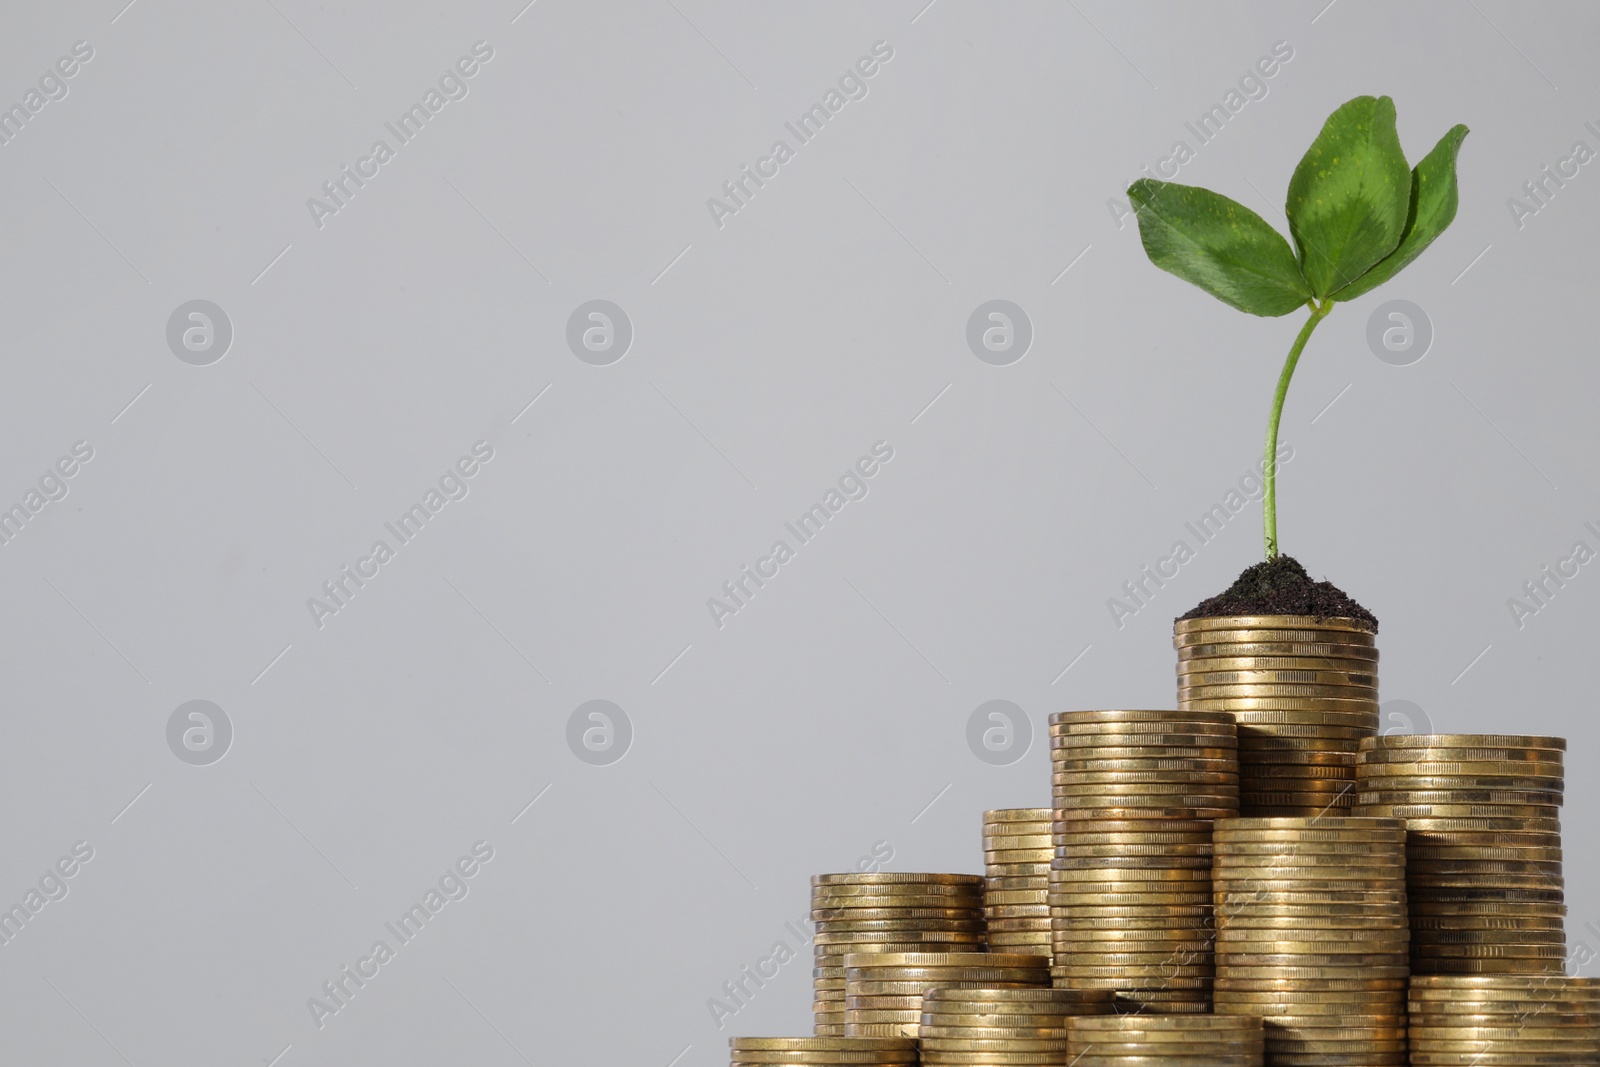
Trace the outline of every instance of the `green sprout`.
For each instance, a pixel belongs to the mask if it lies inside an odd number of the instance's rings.
[[[1395,105],[1390,97],[1360,96],[1334,110],[1297,167],[1288,186],[1286,213],[1295,249],[1257,213],[1227,197],[1203,188],[1147,179],[1138,180],[1127,190],[1138,220],[1143,247],[1153,264],[1199,287],[1238,310],[1275,318],[1305,306],[1311,311],[1288,353],[1273,398],[1265,447],[1263,512],[1265,551],[1269,561],[1278,555],[1275,479],[1278,427],[1290,380],[1311,333],[1337,302],[1353,300],[1395,276],[1449,226],[1459,204],[1455,161],[1468,127],[1456,124],[1414,168],[1409,168],[1397,135]]]

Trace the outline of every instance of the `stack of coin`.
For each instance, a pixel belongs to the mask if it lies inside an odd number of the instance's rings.
[[[1412,918],[1412,972],[1416,974],[1560,974],[1565,970],[1564,899],[1559,811],[1562,800],[1564,738],[1496,735],[1391,735],[1364,740],[1357,769],[1359,813],[1404,818],[1408,827],[1408,871]]]
[[[1215,828],[1216,952],[1215,1012],[1265,1017],[1266,1063],[1366,1067],[1406,1064],[1406,989],[1409,931],[1406,902],[1405,831],[1401,820],[1328,816],[1317,818],[1245,818],[1218,821]]]
[[[989,948],[1001,951],[1050,955],[1051,943],[1048,898],[1052,854],[1052,808],[1000,809],[983,812],[983,831],[987,880],[983,899]]]
[[[1050,718],[1056,820],[1050,894],[1054,983],[1071,989],[1115,989],[1126,1008],[1168,1013],[1209,1011],[1212,973],[1211,820],[1236,815],[1239,795],[1235,725],[1227,712],[1114,710],[1058,713]]]
[[[1600,1064],[1600,980],[1549,975],[1440,975],[1412,977],[1409,1003],[1411,1064],[1445,1067],[1488,1067],[1492,1065],[1586,1065]]]
[[[1067,1062],[1075,1067],[1157,1067],[1165,1063],[1180,1067],[1262,1067],[1265,1036],[1261,1019],[1242,1015],[1161,1015],[1143,1014],[1104,1017],[1086,1017],[1069,1019]]]
[[[917,1064],[918,1058],[915,1042],[907,1038],[856,1038],[834,1037],[778,1038],[737,1037],[730,1039],[731,1067],[861,1067],[886,1067]]]
[[[1040,988],[1000,989],[931,989],[924,995],[919,1037],[923,1065],[1005,1064],[1011,1067],[1042,1067],[1063,1064],[1067,1046],[1067,1018],[1079,1015],[1109,1015],[1115,1011],[1111,991]]]
[[[1239,725],[1240,811],[1245,816],[1309,816],[1354,806],[1355,754],[1360,740],[1376,733],[1378,722],[1377,653],[1372,625],[1358,619],[1297,616],[1241,616],[1177,620],[1174,639],[1178,652],[1179,708],[1233,712]]]
[[[983,877],[975,875],[880,872],[815,875],[812,879],[812,918],[815,925],[814,995],[815,1033],[820,1036],[844,1036],[846,984],[845,954],[958,951],[981,952],[985,947],[983,912]]]
[[[947,952],[897,953],[852,953],[846,956],[845,1036],[873,1037],[877,1036],[918,1037],[925,991],[936,989],[1049,987],[1049,957],[1006,953]]]

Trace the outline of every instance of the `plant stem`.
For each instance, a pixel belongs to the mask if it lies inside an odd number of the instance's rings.
[[[1314,300],[1309,302],[1311,314],[1291,347],[1280,375],[1269,419],[1264,458],[1263,474],[1264,488],[1263,507],[1265,550],[1267,560],[1275,559],[1278,555],[1276,500],[1276,453],[1280,419],[1288,388],[1301,354],[1311,334],[1317,325],[1332,309],[1334,302],[1330,299],[1319,306]]]

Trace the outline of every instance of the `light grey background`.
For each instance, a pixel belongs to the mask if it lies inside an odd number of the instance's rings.
[[[1600,521],[1592,300],[1600,170],[1588,165],[1520,228],[1506,202],[1600,123],[1600,13],[1584,3],[1024,3],[484,2],[442,3],[7,3],[0,32],[0,103],[17,101],[80,39],[95,55],[0,153],[5,384],[0,422],[0,503],[10,506],[79,440],[95,455],[0,553],[5,719],[0,904],[16,903],[79,840],[95,854],[0,952],[0,1044],[9,1062],[97,1065],[601,1062],[693,1067],[723,1062],[727,1035],[808,1032],[809,947],[719,1031],[706,1003],[807,913],[807,875],[849,868],[885,841],[895,870],[981,870],[980,810],[1048,803],[1045,719],[1053,710],[1171,704],[1170,620],[1259,556],[1259,509],[1252,504],[1120,630],[1105,603],[1256,463],[1271,387],[1300,318],[1255,320],[1154,269],[1107,203],[1281,40],[1294,56],[1178,176],[1236,196],[1279,226],[1287,176],[1330,110],[1357,93],[1391,93],[1413,161],[1455,121],[1468,123],[1458,221],[1400,280],[1335,312],[1310,343],[1284,416],[1283,545],[1382,617],[1383,696],[1415,702],[1436,730],[1550,732],[1570,736],[1569,880],[1574,942],[1600,917],[1592,827],[1597,567],[1586,566],[1519,630],[1506,602]],[[495,458],[321,630],[305,604],[480,439]],[[719,630],[705,604],[881,439],[895,454],[833,521]],[[315,226],[306,203],[480,40],[494,57],[338,214]],[[495,857],[321,1029],[306,1004],[479,840]],[[716,226],[706,203],[881,40],[894,57],[739,213]],[[1387,299],[1413,300],[1435,328],[1426,359],[1392,367],[1367,349],[1367,318]],[[622,306],[635,332],[625,359],[593,367],[567,350],[567,316],[594,298]],[[1035,335],[1025,359],[994,367],[967,349],[967,316],[995,298],[1023,307]],[[194,298],[223,307],[235,332],[225,359],[192,367],[167,348],[168,315]],[[167,747],[168,716],[196,698],[224,708],[235,733],[225,759],[194,767]],[[1023,759],[996,767],[968,750],[968,716],[995,698],[1026,709],[1035,739]],[[608,767],[580,762],[565,740],[574,708],[614,700],[632,722],[632,750]]]

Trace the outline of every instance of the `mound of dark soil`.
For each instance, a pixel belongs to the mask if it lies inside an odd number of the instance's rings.
[[[1322,618],[1354,618],[1371,622],[1373,632],[1377,631],[1378,621],[1373,614],[1331,583],[1314,581],[1298,561],[1286,555],[1280,556],[1248,567],[1226,591],[1202,602],[1180,618],[1184,619],[1231,616],[1298,615]]]

